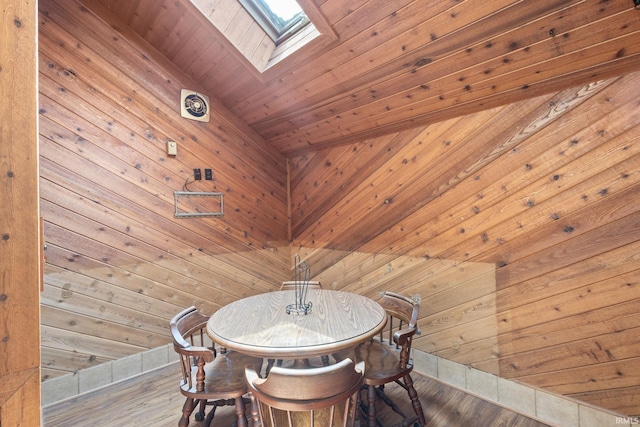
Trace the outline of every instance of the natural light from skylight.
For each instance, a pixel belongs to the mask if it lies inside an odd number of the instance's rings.
[[[240,2],[256,21],[272,39],[276,44],[280,44],[287,39],[303,28],[309,21],[304,12],[295,0],[239,0]]]
[[[262,73],[286,59],[310,43],[316,44],[323,40],[336,38],[335,34],[320,14],[313,2],[306,0],[304,9],[294,0],[189,0],[203,14],[203,16],[223,34],[234,48],[233,52],[239,53],[257,70]],[[322,25],[325,32],[322,32],[310,18],[308,12]]]
[[[288,21],[296,15],[302,12],[302,10],[295,0],[264,0],[275,14],[281,17],[284,21]]]

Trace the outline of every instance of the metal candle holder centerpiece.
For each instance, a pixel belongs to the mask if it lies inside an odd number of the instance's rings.
[[[296,255],[294,259],[294,278],[295,302],[287,306],[286,309],[287,314],[296,315],[305,315],[311,313],[312,309],[312,302],[306,302],[307,293],[309,284],[310,274],[310,266],[304,261],[301,262],[299,255]]]

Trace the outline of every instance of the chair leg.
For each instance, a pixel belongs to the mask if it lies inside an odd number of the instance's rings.
[[[376,391],[375,386],[371,385],[367,385],[367,402],[368,400],[367,423],[368,427],[376,427],[377,424],[376,419],[376,410],[375,406],[376,396]]]
[[[269,359],[267,360],[266,373],[267,377],[271,369],[274,365],[275,361],[275,359]]]
[[[250,401],[250,407],[251,415],[253,423],[253,427],[262,427],[262,423],[261,422],[259,412],[259,408],[257,400],[253,394],[249,393]]]
[[[361,427],[361,408],[360,410],[361,402],[361,389],[355,395],[351,397],[349,401],[351,405],[350,412],[349,410],[350,415],[350,419],[353,420],[352,426],[357,427]],[[347,423],[348,426],[352,424]]]
[[[183,410],[182,411],[183,413],[178,425],[180,427],[187,427],[189,423],[189,418],[195,407],[195,403],[193,398],[187,398],[183,406]]]
[[[322,359],[323,366],[329,366],[329,356],[327,355],[323,355],[322,357],[321,355],[321,361]]]
[[[218,405],[214,403],[211,410],[202,424],[203,427],[210,427],[213,420],[215,416],[215,413],[217,409]]]
[[[206,408],[207,400],[205,399],[199,399],[201,400],[195,402],[199,409],[197,413],[196,414],[195,418],[197,421],[201,421],[205,419],[206,413]]]
[[[421,425],[423,426],[426,425],[426,420],[423,411],[421,403],[418,396],[417,392],[414,387],[412,377],[408,374],[403,378],[405,383],[406,389],[412,402],[412,405]]]
[[[237,417],[237,427],[248,427],[248,423],[245,412],[246,410],[244,400],[242,396],[238,396],[235,400],[235,410]]]

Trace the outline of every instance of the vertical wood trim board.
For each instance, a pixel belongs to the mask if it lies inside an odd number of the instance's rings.
[[[39,232],[40,226],[38,200],[38,151],[37,98],[36,1],[3,0],[0,9],[2,40],[0,44],[0,92],[3,96],[0,111],[0,320],[0,424],[10,426],[21,425],[40,426],[40,351],[39,323],[40,257],[41,253]]]

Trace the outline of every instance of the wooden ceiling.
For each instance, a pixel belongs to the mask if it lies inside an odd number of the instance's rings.
[[[640,10],[634,9],[634,0],[547,0],[543,1],[509,0],[300,0],[305,9],[312,7],[320,11],[338,38],[319,47],[305,47],[262,74],[248,66],[228,40],[202,18],[188,0],[84,0],[89,9],[109,10],[173,63],[192,77],[203,92],[217,99],[279,151],[289,157],[325,147],[349,143],[424,125],[640,69]]]

